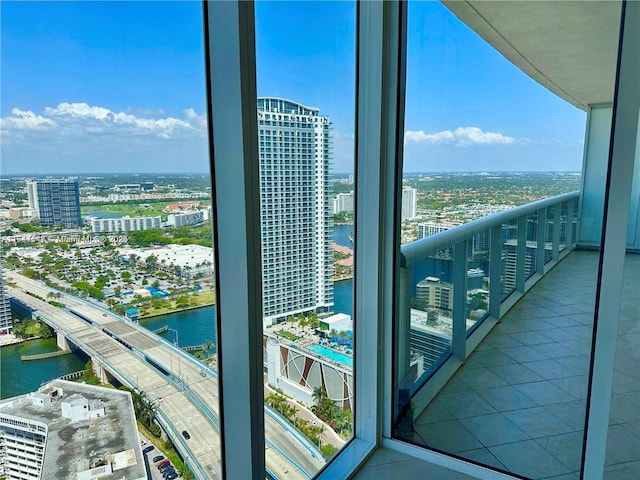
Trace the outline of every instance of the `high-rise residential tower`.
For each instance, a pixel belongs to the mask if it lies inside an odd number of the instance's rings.
[[[62,225],[66,227],[81,227],[82,223],[79,199],[79,188],[77,179],[45,179],[27,183],[27,190],[29,197],[29,204],[39,209],[40,223],[42,226],[49,227],[58,225]]]
[[[329,117],[319,115],[319,110],[280,98],[258,98],[258,109],[261,197],[263,303],[264,325],[269,325],[297,314],[310,311],[319,312],[329,311],[333,304],[333,290],[330,241],[332,232],[330,221],[329,172],[331,149]]]
[[[401,222],[402,221],[414,219],[417,215],[417,189],[407,186],[403,186],[402,193]]]
[[[9,332],[13,326],[13,322],[10,304],[9,299],[7,295],[1,264],[0,265],[0,334],[5,334]]]

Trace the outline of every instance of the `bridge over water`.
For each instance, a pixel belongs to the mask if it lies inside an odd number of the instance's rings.
[[[220,453],[217,374],[194,358],[143,327],[115,315],[98,305],[64,294],[65,309],[53,306],[43,300],[53,290],[42,284],[11,271],[11,280],[17,287],[9,287],[9,294],[35,309],[35,316],[50,325],[57,333],[58,345],[61,349],[69,348],[68,341],[92,357],[95,372],[103,381],[114,378],[125,385],[143,391],[157,407],[157,419],[196,476],[200,478],[220,478]],[[266,461],[269,474],[275,478],[307,479],[320,469],[325,462],[316,447],[273,411],[265,407]],[[181,433],[187,430],[191,438],[187,441]]]

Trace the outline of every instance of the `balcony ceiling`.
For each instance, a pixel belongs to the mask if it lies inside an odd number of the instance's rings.
[[[575,106],[584,110],[591,104],[611,103],[613,99],[621,3],[616,1],[474,1],[443,0],[444,4],[462,21],[533,79]]]

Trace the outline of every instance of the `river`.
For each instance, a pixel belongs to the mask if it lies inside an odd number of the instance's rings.
[[[57,351],[56,338],[49,338],[26,341],[20,344],[5,346],[0,349],[0,399],[6,398],[30,392],[36,390],[42,383],[75,371],[83,370],[85,364],[88,359],[84,354],[79,352],[43,360],[25,362],[21,360],[19,356]]]
[[[27,393],[35,390],[44,382],[83,369],[88,358],[82,353],[74,353],[67,355],[38,361],[24,362],[20,360],[20,355],[50,352],[57,350],[55,338],[43,340],[33,340],[19,344],[0,348],[0,399]],[[215,344],[216,336],[215,321],[216,305],[141,320],[140,324],[151,331],[165,326],[178,331],[179,346],[201,345],[209,340]],[[353,281],[349,279],[334,283],[334,311],[351,315],[353,310]],[[336,243],[353,248],[353,243],[348,240],[353,231],[353,225],[336,225],[334,229],[334,239]],[[170,342],[176,342],[176,333],[171,330],[160,334]]]

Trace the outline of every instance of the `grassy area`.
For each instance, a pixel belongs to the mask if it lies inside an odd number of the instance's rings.
[[[147,203],[129,202],[118,203],[96,204],[82,206],[81,209],[83,215],[90,211],[99,211],[110,214],[119,215],[128,215],[132,217],[137,216],[150,216],[167,215],[161,211],[168,205],[177,202],[174,200],[172,201]]]
[[[200,292],[187,296],[180,296],[175,299],[154,299],[152,305],[140,305],[139,309],[140,313],[139,318],[145,318],[153,316],[157,316],[175,312],[208,306],[215,304],[215,295],[213,290],[209,290]],[[183,300],[188,300],[188,304]]]
[[[282,330],[276,333],[279,335],[291,341],[295,341],[301,337],[299,337],[289,332]]]

